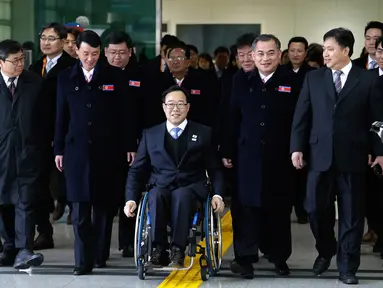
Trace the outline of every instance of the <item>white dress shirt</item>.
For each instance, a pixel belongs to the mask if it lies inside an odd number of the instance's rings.
[[[260,71],[259,74],[261,78],[261,80],[265,83],[273,76],[274,72],[273,72],[269,75],[267,76],[263,75]]]
[[[9,87],[11,83],[9,82],[8,82],[10,77],[4,74],[3,71],[0,71],[5,83],[8,88],[9,88]],[[14,83],[15,87],[17,87],[17,84],[19,76],[17,76],[13,83]]]
[[[47,56],[47,60],[46,58],[47,62],[46,64],[47,66],[50,61],[52,63],[50,67],[50,70],[46,72],[50,73],[48,72],[56,65],[58,60],[62,55],[62,53],[58,55],[51,59]]]
[[[347,80],[348,75],[350,72],[352,68],[352,62],[350,61],[346,66],[341,69],[342,73],[343,72],[340,77],[341,78],[341,82],[342,88],[343,88]],[[332,69],[333,76],[333,80],[335,76],[334,74],[337,70]]]
[[[178,134],[179,137],[183,132],[185,129],[188,122],[186,118],[180,125],[176,126],[175,126],[171,123],[168,121],[166,123],[166,127],[168,132],[170,133],[171,130],[177,127],[181,129],[179,133]]]
[[[380,67],[379,69],[379,76],[382,76],[383,75],[383,71]]]
[[[94,67],[92,70],[88,71],[82,67],[83,72],[86,80],[88,82],[90,82],[89,79],[91,80],[93,76],[94,71]]]
[[[178,86],[181,86],[184,79],[183,77],[181,80],[179,80],[176,78],[175,77],[176,83]]]
[[[371,70],[372,69],[376,68],[378,64],[377,65],[377,61],[371,58],[371,55],[368,55],[368,58],[367,69]],[[375,67],[370,68],[370,63],[373,61],[375,61]]]

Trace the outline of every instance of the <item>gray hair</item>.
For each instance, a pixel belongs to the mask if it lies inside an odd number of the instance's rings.
[[[255,38],[254,42],[253,40],[252,49],[255,50],[257,43],[261,41],[262,42],[274,41],[276,45],[278,50],[282,49],[281,48],[281,43],[279,39],[275,36],[271,34],[262,34]]]

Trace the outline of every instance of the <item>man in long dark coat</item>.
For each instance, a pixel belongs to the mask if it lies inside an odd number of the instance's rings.
[[[44,123],[50,122],[44,119],[44,107],[48,102],[41,98],[41,80],[33,73],[24,70],[24,64],[25,56],[19,43],[12,40],[5,40],[0,43],[0,64],[1,68],[0,87],[0,215],[4,226],[1,232],[4,243],[4,250],[0,257],[0,266],[13,266],[17,269],[26,269],[32,266],[40,266],[43,261],[43,255],[33,253],[33,246],[35,225],[34,216],[34,203],[38,190],[38,181],[41,170],[41,155],[45,130]]]

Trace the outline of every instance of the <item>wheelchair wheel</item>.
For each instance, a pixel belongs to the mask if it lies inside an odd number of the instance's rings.
[[[137,212],[135,232],[134,249],[134,256],[135,264],[138,269],[139,276],[141,280],[141,275],[145,275],[145,264],[148,259],[148,255],[151,250],[150,245],[151,245],[150,232],[150,227],[149,222],[150,224],[149,214],[147,213],[148,199],[148,193],[145,193],[144,197],[140,202]]]
[[[138,268],[138,275],[140,280],[145,280],[146,273],[145,269],[146,270],[144,266],[142,265],[141,264]]]
[[[222,263],[222,235],[221,218],[219,214],[214,212],[210,202],[211,197],[209,197],[206,204],[205,211],[205,216],[204,223],[205,221],[206,248],[210,274],[213,275],[218,273]]]

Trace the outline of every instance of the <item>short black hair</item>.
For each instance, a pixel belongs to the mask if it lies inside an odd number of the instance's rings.
[[[257,37],[256,37],[254,41],[253,40],[252,48],[255,49],[257,43],[259,42],[263,42],[274,41],[276,45],[278,50],[282,49],[281,48],[281,43],[279,39],[275,36],[272,34],[262,34]]]
[[[378,38],[375,43],[375,48],[377,49],[380,44],[383,46],[383,36],[382,36]],[[362,52],[364,52],[363,50]]]
[[[228,48],[223,46],[219,46],[221,47],[216,48],[214,52],[214,57],[215,57],[219,54],[224,53],[230,55],[230,52]]]
[[[198,48],[196,46],[189,44],[187,45],[186,46],[188,50],[189,48],[189,51],[192,51],[196,53],[197,55],[199,53]]]
[[[160,42],[160,45],[161,47],[165,45],[166,46],[167,46],[173,42],[177,42],[178,40],[178,38],[176,36],[168,34],[167,34],[163,36]]]
[[[91,30],[85,30],[77,37],[76,42],[77,48],[80,48],[82,42],[89,44],[91,47],[95,48],[100,47],[101,49],[101,39],[99,35],[95,32]]]
[[[306,52],[308,48],[308,44],[309,46],[307,39],[305,37],[297,36],[298,37],[294,37],[289,40],[288,44],[288,48],[290,47],[291,43],[303,43],[305,47]]]
[[[355,39],[352,32],[348,29],[343,28],[339,27],[341,28],[336,28],[329,31],[323,36],[323,41],[325,41],[329,38],[334,38],[337,43],[343,48],[349,47],[349,55],[347,56],[351,57],[352,56],[354,47]]]
[[[251,47],[257,35],[253,33],[247,33],[242,35],[238,38],[237,38],[235,46],[237,46],[234,48],[238,49],[242,48],[246,46],[250,46]]]
[[[370,29],[377,29],[381,30],[383,36],[383,23],[378,21],[371,21],[369,22],[368,22],[366,26],[364,31],[364,35],[366,35],[367,31]]]
[[[68,30],[65,26],[61,24],[56,22],[51,22],[53,23],[49,23],[42,28],[39,35],[41,36],[45,30],[49,29],[53,29],[56,34],[57,34],[60,39],[65,39],[67,38]]]
[[[105,40],[105,47],[107,47],[111,44],[118,44],[125,43],[128,48],[133,48],[134,46],[133,42],[130,36],[130,35],[123,31],[114,31],[109,34]]]
[[[186,98],[186,102],[189,103],[190,103],[190,96],[188,91],[182,87],[181,87],[177,85],[174,85],[170,87],[162,93],[162,98],[161,98],[163,103],[165,103],[166,97],[170,93],[179,91],[183,93],[184,94]]]
[[[8,58],[9,54],[15,54],[21,51],[23,51],[21,44],[14,40],[8,39],[0,42],[0,59],[4,61]]]
[[[190,57],[190,50],[186,44],[185,46],[185,43],[181,41],[176,41],[178,42],[171,43],[167,48],[166,52],[166,56],[170,56],[168,55],[175,49],[183,49],[185,52],[185,56],[188,60]]]
[[[81,33],[78,29],[74,28],[68,28],[67,31],[68,29],[68,34],[72,34],[75,38],[76,40],[78,37]]]

